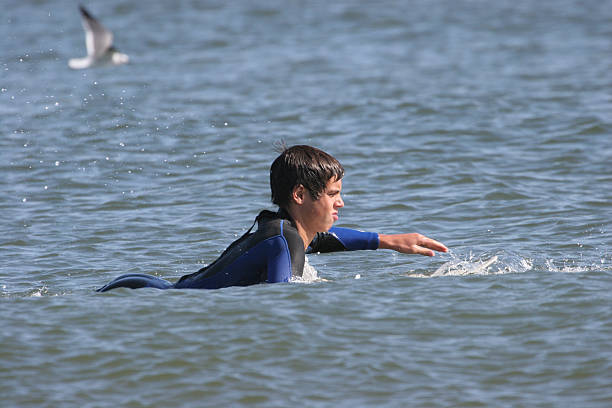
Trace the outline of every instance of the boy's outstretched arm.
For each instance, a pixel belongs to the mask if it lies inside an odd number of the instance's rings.
[[[418,254],[428,256],[434,256],[436,251],[443,252],[447,252],[448,250],[446,246],[439,242],[417,233],[409,233],[405,234],[379,234],[379,249],[391,249],[402,253],[411,254]]]

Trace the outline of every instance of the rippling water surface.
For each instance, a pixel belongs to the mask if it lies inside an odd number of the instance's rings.
[[[388,2],[364,4],[357,2],[126,2],[117,0],[85,4],[115,35],[115,47],[131,56],[129,66],[70,71],[66,60],[85,55],[84,38],[75,1],[9,1],[0,25],[0,215],[3,234],[0,239],[0,393],[3,406],[260,406],[264,407],[466,406],[610,407],[612,403],[612,75],[612,5],[611,1]],[[345,203],[337,225],[389,233],[417,231],[444,242],[452,251],[429,259],[386,251],[312,255],[308,258],[322,280],[206,291],[118,290],[98,295],[93,290],[123,272],[151,273],[173,281],[214,260],[231,240],[245,232],[260,209],[269,208],[268,170],[280,138],[291,144],[312,144],[336,155],[348,171],[343,184]]]

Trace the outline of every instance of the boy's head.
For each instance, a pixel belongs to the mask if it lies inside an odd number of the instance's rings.
[[[293,189],[301,184],[308,190],[313,200],[317,200],[326,187],[329,180],[336,181],[342,179],[344,172],[342,165],[332,156],[319,149],[305,145],[297,145],[285,149],[273,162],[270,169],[270,182],[272,202],[282,208],[287,209]]]

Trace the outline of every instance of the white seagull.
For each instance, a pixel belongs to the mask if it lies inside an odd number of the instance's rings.
[[[79,6],[82,18],[82,24],[85,31],[85,37],[87,52],[87,56],[83,58],[73,58],[68,61],[69,67],[73,69],[82,69],[92,67],[98,65],[119,65],[127,63],[129,59],[128,55],[121,53],[113,47],[113,36],[112,32],[108,30],[89,13],[83,6]]]

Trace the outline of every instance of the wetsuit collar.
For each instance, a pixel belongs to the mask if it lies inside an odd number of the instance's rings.
[[[274,212],[267,210],[262,210],[258,215],[256,218],[256,222],[260,223],[259,222],[260,220],[264,218],[278,218],[286,220],[290,222],[291,226],[296,227],[296,225],[294,221],[290,215],[285,209],[279,208],[278,212]]]
[[[290,220],[293,224],[293,220],[289,213],[284,209],[280,207],[276,214],[280,218]]]

